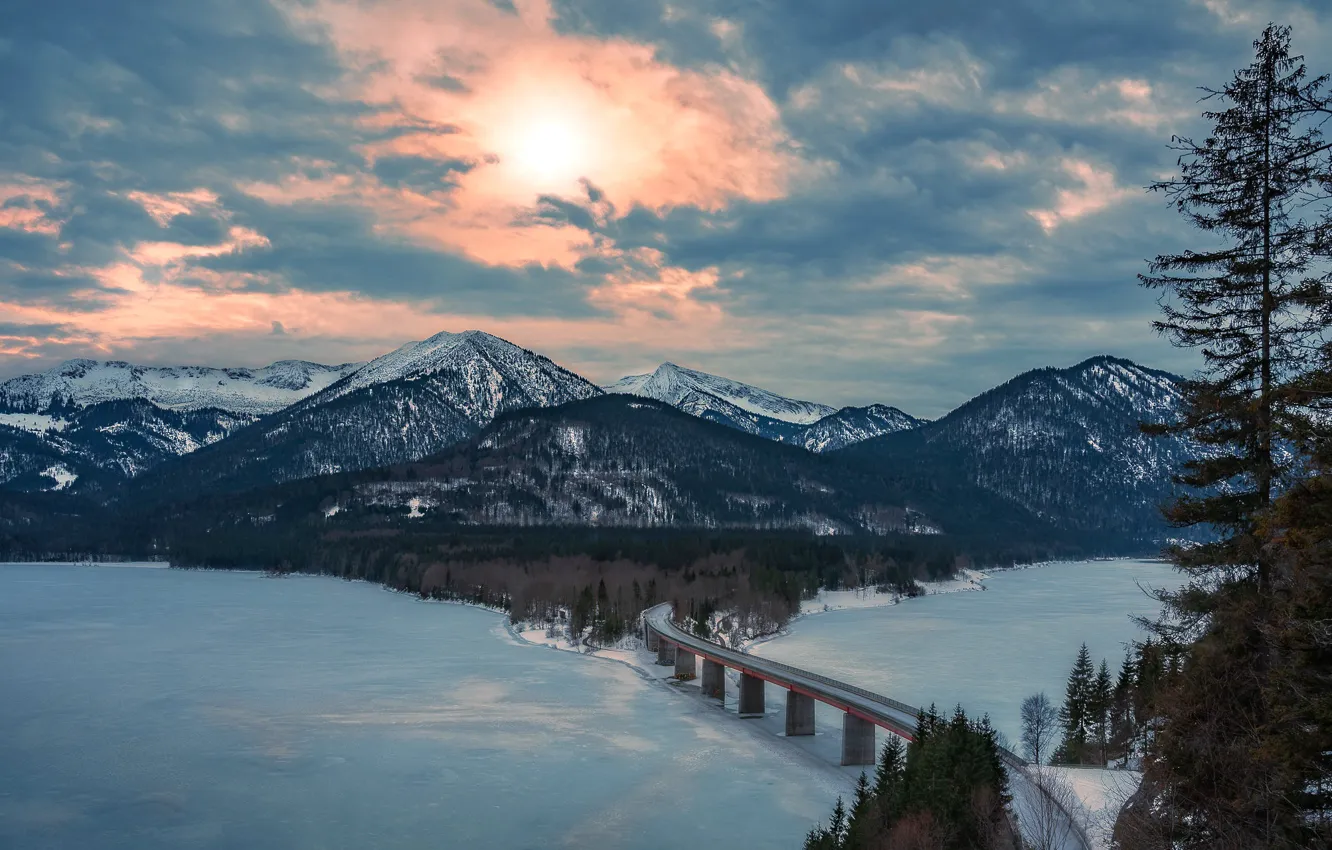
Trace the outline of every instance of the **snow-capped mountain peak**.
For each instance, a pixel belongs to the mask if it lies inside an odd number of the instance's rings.
[[[54,399],[81,409],[105,402],[143,399],[164,409],[194,411],[211,408],[248,416],[260,416],[278,411],[330,385],[359,368],[357,363],[331,366],[296,360],[281,361],[259,369],[191,366],[149,367],[124,362],[72,359],[44,372],[16,377],[0,383],[0,409],[38,413],[48,411]]]
[[[706,411],[719,406],[714,402],[721,402],[746,413],[795,424],[808,425],[836,412],[835,408],[822,404],[788,398],[750,385],[666,362],[649,374],[629,376],[603,388],[608,392],[637,395],[659,400],[696,415],[703,416]]]
[[[408,343],[367,363],[359,370],[309,400],[308,404],[321,404],[371,386],[448,375],[447,380],[455,386],[455,405],[466,418],[479,425],[487,423],[500,412],[519,406],[547,406],[601,394],[596,386],[557,365],[547,358],[478,329],[459,333],[441,332],[421,341]]]
[[[884,434],[916,428],[927,421],[909,415],[897,408],[882,404],[873,404],[866,407],[844,407],[834,414],[822,419],[800,432],[795,439],[790,440],[813,452],[833,451]]]

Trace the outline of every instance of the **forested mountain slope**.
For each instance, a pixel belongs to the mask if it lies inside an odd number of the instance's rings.
[[[1024,507],[1059,527],[1145,540],[1161,538],[1166,532],[1157,507],[1174,491],[1169,475],[1197,450],[1179,438],[1146,436],[1140,432],[1139,422],[1163,422],[1174,416],[1180,402],[1179,379],[1171,374],[1103,355],[1064,369],[1045,368],[1027,372],[979,396],[935,422],[854,445],[838,452],[847,462],[889,469],[927,470],[942,477],[959,477]]]

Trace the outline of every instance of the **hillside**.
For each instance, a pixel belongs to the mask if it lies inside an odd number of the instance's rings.
[[[1060,528],[1122,536],[1127,540],[1156,541],[1166,533],[1157,507],[1173,493],[1170,475],[1195,449],[1178,438],[1149,437],[1141,433],[1137,423],[1167,421],[1181,402],[1178,377],[1104,355],[1064,369],[1045,368],[1027,372],[971,400],[939,420],[912,430],[879,437],[837,452],[846,462],[886,469],[910,469],[965,480],[1021,506]]]

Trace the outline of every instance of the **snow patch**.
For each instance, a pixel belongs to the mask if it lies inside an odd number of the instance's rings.
[[[67,488],[73,484],[77,479],[78,475],[70,470],[63,464],[56,464],[42,471],[41,475],[53,479],[56,484],[51,488],[54,490],[62,490]]]
[[[43,414],[29,413],[0,413],[0,425],[3,425],[37,434],[42,434],[48,431],[64,431],[69,425],[68,420],[58,418]]]

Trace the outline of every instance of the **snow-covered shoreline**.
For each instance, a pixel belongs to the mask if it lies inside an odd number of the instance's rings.
[[[813,599],[801,601],[801,609],[786,624],[775,632],[742,639],[734,648],[741,652],[747,652],[754,647],[789,634],[789,626],[802,618],[828,612],[892,606],[916,597],[890,592],[880,592],[874,587],[844,590],[821,590]],[[646,675],[655,678],[656,665],[649,660],[646,665],[649,669],[642,669],[638,652],[643,646],[637,629],[610,647],[594,647],[581,642],[572,645],[563,634],[552,634],[544,625],[522,622],[518,624],[507,623],[507,631],[516,640],[527,646],[544,646],[567,652],[622,661],[638,668]],[[925,590],[920,596],[985,590],[983,583],[999,570],[987,572],[964,568],[958,577],[936,582],[917,582]],[[1040,565],[1025,565],[1021,568]]]

